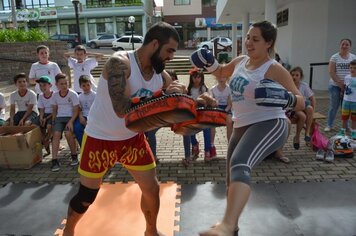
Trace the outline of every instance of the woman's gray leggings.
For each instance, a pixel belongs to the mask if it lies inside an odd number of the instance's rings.
[[[252,168],[273,152],[283,147],[288,137],[288,121],[285,119],[273,119],[234,129],[233,133],[229,142],[227,157],[227,183],[232,182],[242,182],[250,185],[251,172]]]

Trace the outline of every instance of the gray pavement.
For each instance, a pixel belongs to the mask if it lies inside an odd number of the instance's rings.
[[[257,183],[318,182],[341,180],[347,181],[356,179],[356,163],[355,158],[347,159],[336,159],[334,163],[326,163],[315,160],[315,153],[301,141],[301,149],[295,150],[292,145],[292,141],[295,131],[295,127],[293,126],[288,141],[283,150],[286,156],[290,158],[291,162],[289,164],[285,164],[273,159],[266,160],[253,171],[252,182]],[[225,180],[225,173],[227,142],[224,127],[217,128],[215,143],[217,150],[218,157],[210,163],[204,163],[202,153],[199,158],[190,166],[186,168],[182,165],[181,161],[184,156],[182,136],[174,134],[169,128],[161,128],[157,133],[157,154],[160,161],[157,168],[158,179],[163,182],[172,181],[182,184],[214,182],[212,183],[223,183]],[[70,167],[69,162],[70,154],[68,149],[64,149],[59,155],[62,165],[60,171],[56,173],[50,172],[50,164],[51,156],[45,157],[41,163],[28,170],[16,170],[0,169],[0,186],[4,186],[8,183],[68,183],[77,182],[79,178],[77,171],[77,167]],[[105,175],[104,182],[127,182],[133,180],[126,170],[121,165],[117,165]],[[329,102],[326,91],[316,91],[317,103],[317,111],[326,116]],[[13,85],[2,85],[0,91],[8,95],[13,89]],[[338,118],[334,130],[326,135],[330,137],[336,133],[340,126],[340,121]],[[206,75],[206,84],[210,86],[215,83],[211,75]],[[197,137],[200,143],[200,148],[203,149],[203,140],[202,133],[198,133]],[[188,76],[179,76],[179,79],[186,83],[188,82]],[[325,120],[320,120],[322,130],[325,126]],[[304,130],[301,137],[304,137]],[[66,145],[63,140],[63,145]]]

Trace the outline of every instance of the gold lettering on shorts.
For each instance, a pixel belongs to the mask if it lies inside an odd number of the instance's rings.
[[[118,157],[117,152],[118,151],[110,151],[110,152],[105,149],[100,153],[101,152],[97,151],[95,153],[92,151],[89,152],[89,160],[88,164],[89,168],[93,171],[100,171],[106,170],[110,167],[114,166],[115,163]]]
[[[130,147],[132,146],[128,147],[124,146],[122,150],[124,151],[124,153],[120,159],[120,163],[124,164],[128,164],[132,165],[136,163],[138,158],[142,158],[144,156],[145,152],[145,151],[142,147],[141,149]]]

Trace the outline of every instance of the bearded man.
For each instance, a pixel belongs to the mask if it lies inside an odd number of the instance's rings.
[[[185,86],[176,82],[172,82],[171,77],[164,71],[165,63],[173,58],[178,47],[179,35],[173,26],[163,22],[159,22],[151,27],[145,36],[143,45],[137,51],[120,51],[111,56],[106,63],[98,84],[97,95],[89,114],[82,145],[80,165],[78,171],[80,175],[80,186],[76,195],[71,199],[68,209],[67,223],[64,232],[64,236],[73,236],[75,227],[78,222],[96,198],[104,175],[117,162],[121,163],[133,177],[141,189],[141,208],[146,220],[145,236],[154,236],[161,235],[157,229],[157,217],[160,203],[159,194],[159,185],[156,175],[156,166],[153,155],[143,133],[136,133],[126,128],[124,116],[125,112],[131,105],[130,97],[137,97],[150,96],[156,91],[163,88],[168,93],[181,93],[185,90]],[[134,158],[139,154],[141,158]]]

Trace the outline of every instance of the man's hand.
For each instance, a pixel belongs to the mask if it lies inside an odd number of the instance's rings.
[[[208,93],[206,92],[202,94],[197,98],[197,103],[208,107],[216,107],[217,105],[217,101]]]
[[[166,89],[165,93],[167,94],[178,93],[182,93],[186,94],[187,92],[186,86],[178,81],[173,81]]]
[[[45,125],[46,119],[42,118],[40,118],[40,125],[41,127],[45,127]]]
[[[66,131],[70,131],[73,132],[73,123],[69,121],[66,126]]]
[[[21,119],[19,122],[18,126],[24,126],[25,122],[24,119]]]
[[[87,122],[85,118],[82,116],[80,116],[79,119],[80,119],[80,123],[85,126],[86,126]]]

